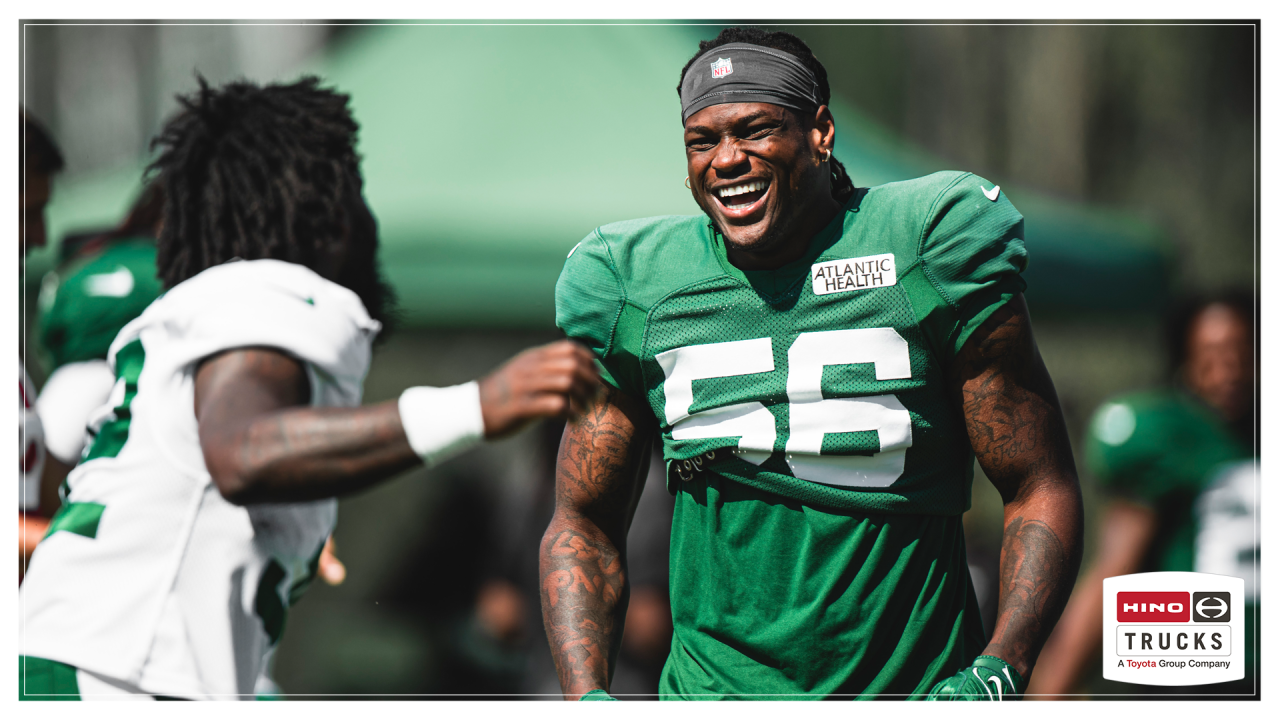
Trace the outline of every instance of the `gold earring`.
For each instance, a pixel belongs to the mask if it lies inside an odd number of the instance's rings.
[[[687,175],[684,181],[684,185],[687,189],[691,189],[691,186],[689,182],[689,178]]]

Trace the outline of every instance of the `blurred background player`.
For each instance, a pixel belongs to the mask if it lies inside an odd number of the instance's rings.
[[[1042,654],[1041,669],[1029,692],[1051,695],[1071,693],[1093,685],[1087,681],[1102,657],[1103,579],[1132,573],[1166,571],[1209,572],[1246,579],[1246,677],[1238,682],[1173,689],[1162,686],[1129,686],[1119,692],[1255,693],[1255,654],[1258,542],[1254,521],[1257,489],[1253,460],[1257,432],[1253,298],[1244,292],[1227,292],[1186,301],[1171,312],[1166,331],[1172,382],[1167,388],[1122,394],[1099,407],[1089,425],[1085,451],[1086,463],[1110,499],[1100,516],[1096,557],[1076,588],[1058,626]]]
[[[364,201],[355,142],[357,128],[344,97],[307,78],[295,83],[260,86],[242,81],[214,90],[203,82],[157,139],[162,154],[153,165],[166,198],[156,266],[167,293],[117,335],[108,356],[116,380],[109,401],[92,419],[90,446],[68,480],[64,503],[35,555],[23,590],[25,633],[20,669],[21,698],[115,696],[209,698],[252,697],[266,658],[281,636],[288,607],[306,590],[335,519],[336,497],[370,486],[422,463],[435,463],[486,438],[503,436],[538,418],[567,415],[594,394],[597,380],[588,351],[567,341],[524,352],[484,379],[448,388],[410,387],[395,401],[359,406],[373,341],[391,310],[392,297],[377,272],[377,225]]]
[[[45,246],[46,240],[45,210],[50,200],[52,176],[63,167],[64,161],[59,150],[45,130],[20,108],[20,158],[19,269],[25,273],[25,257],[32,249]],[[43,428],[35,406],[35,389],[27,372],[25,360],[20,357],[20,401],[19,572],[20,583],[31,554],[48,527],[48,511],[41,512],[41,480],[47,458]]]

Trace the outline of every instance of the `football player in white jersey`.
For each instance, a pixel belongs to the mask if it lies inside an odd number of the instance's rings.
[[[335,497],[370,486],[423,462],[434,464],[484,439],[509,434],[535,418],[574,413],[594,394],[599,381],[589,351],[568,341],[528,350],[481,380],[447,388],[410,387],[396,401],[360,406],[373,341],[386,319],[391,298],[376,269],[376,224],[364,201],[355,144],[357,130],[345,97],[310,79],[262,87],[240,81],[215,90],[203,83],[155,141],[162,152],[153,167],[168,199],[156,266],[167,292],[118,335],[108,355],[117,383],[92,424],[93,440],[67,482],[66,500],[34,556],[24,588],[19,697],[34,699],[141,697],[251,699],[261,666],[283,632],[288,607],[306,589],[336,517]]]
[[[20,109],[20,237],[19,267],[23,269],[26,253],[45,244],[46,238],[44,211],[50,199],[52,176],[63,167],[64,161],[58,148],[44,129]],[[43,428],[34,406],[36,397],[34,387],[26,371],[25,362],[20,358],[20,408],[19,567],[20,583],[31,553],[48,527],[48,519],[40,514],[40,487],[46,456]]]

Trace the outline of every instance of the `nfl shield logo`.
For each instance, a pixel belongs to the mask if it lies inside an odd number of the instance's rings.
[[[733,73],[733,69],[731,59],[719,58],[711,64],[713,78],[721,78]]]

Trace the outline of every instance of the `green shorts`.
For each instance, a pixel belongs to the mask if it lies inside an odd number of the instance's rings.
[[[27,656],[19,656],[19,701],[80,701],[80,696],[75,667],[46,659]]]

